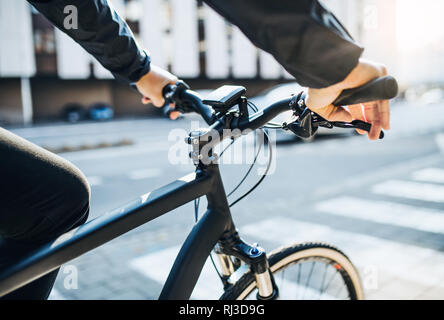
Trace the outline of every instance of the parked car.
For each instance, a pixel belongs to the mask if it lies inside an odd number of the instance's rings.
[[[73,123],[81,121],[86,119],[87,117],[87,113],[85,108],[82,104],[76,103],[67,103],[63,108],[62,114],[62,118],[66,121]]]
[[[105,121],[113,119],[114,115],[114,111],[112,107],[105,103],[96,103],[92,105],[91,105],[88,110],[88,115],[89,119],[96,121]]]

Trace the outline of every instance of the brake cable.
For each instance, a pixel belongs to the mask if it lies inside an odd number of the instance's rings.
[[[256,184],[248,191],[229,205],[231,207],[241,200],[249,194],[255,189],[257,188],[260,183],[264,180],[270,168],[272,159],[272,150],[269,137],[267,132],[261,128],[261,129],[264,134],[264,144],[268,142],[269,148],[269,157],[267,167],[264,173]],[[251,172],[251,171],[256,163],[261,149],[263,144],[260,144],[258,150],[252,163],[246,173],[240,181],[233,190],[228,193],[227,197],[231,196],[245,181]],[[257,112],[258,110],[257,106],[248,100],[248,104],[254,112]],[[234,138],[229,145],[223,149],[220,155],[221,158],[223,154],[229,147],[231,147],[235,141]],[[195,199],[195,211],[198,210],[199,205],[200,201],[200,197],[199,200]],[[195,212],[195,216],[196,222],[199,218]],[[256,134],[254,142],[256,146]]]
[[[261,148],[262,148],[262,144],[260,144],[258,148],[258,150],[252,163],[244,176],[238,184],[227,196],[228,197],[232,195],[245,181],[251,172],[254,166],[257,161]],[[268,172],[270,166],[271,160],[271,153],[272,151],[270,149],[269,154],[269,162],[265,173],[255,185],[248,191],[243,195],[230,204],[229,207],[231,207],[241,200],[249,194],[264,180],[265,176]],[[258,110],[257,106],[253,103],[249,101],[247,103],[251,108],[254,112],[257,112]],[[268,134],[266,131],[261,128],[261,129],[264,134],[265,139],[264,140],[264,144],[269,143],[269,139]],[[255,148],[256,146],[256,133],[254,142]]]
[[[253,161],[246,173],[241,180],[237,185],[227,196],[228,197],[232,195],[242,184],[246,179],[250,173],[256,162],[259,155],[260,151],[262,147],[262,144],[260,144],[257,152]],[[256,148],[256,132],[255,135],[254,145]]]
[[[269,141],[268,133],[265,130],[261,129],[259,130],[262,130],[266,139],[264,139],[264,144],[268,142],[269,150],[269,157],[267,167],[265,171],[265,172],[254,186],[248,191],[232,203],[228,206],[230,207],[233,206],[244,198],[257,188],[263,181],[267,175],[269,170],[271,166],[272,158],[272,147],[270,142]],[[253,166],[255,163],[254,161]]]
[[[264,144],[267,143],[269,148],[269,157],[267,167],[264,173],[254,186],[249,190],[229,205],[229,208],[233,206],[244,198],[257,188],[263,181],[267,175],[271,166],[272,158],[272,148],[269,137],[267,131],[261,128],[260,130],[264,133]],[[243,183],[250,174],[252,169],[257,161],[258,156],[262,147],[261,143],[258,150],[252,163],[244,176],[238,184],[227,196],[228,197],[234,193]],[[195,223],[197,223],[199,214],[200,197],[194,200],[195,219]],[[220,273],[215,263],[211,251],[209,256],[213,266],[216,272],[222,283],[224,283],[224,278]],[[220,158],[226,150],[233,145],[235,140],[232,139],[231,143],[226,147],[222,150]],[[249,103],[249,106],[257,113],[257,107],[253,103]],[[256,134],[254,142],[256,147]]]

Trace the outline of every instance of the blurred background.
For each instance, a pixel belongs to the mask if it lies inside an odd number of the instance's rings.
[[[1,0],[0,5],[1,23],[0,80],[0,122],[13,124],[29,123],[60,119],[70,109],[81,107],[87,108],[93,103],[101,103],[112,107],[116,117],[136,115],[146,115],[153,110],[140,107],[139,97],[128,88],[113,81],[110,73],[63,33],[55,29],[47,20],[24,1]],[[154,62],[189,82],[194,89],[211,89],[229,81],[247,86],[250,97],[279,83],[291,81],[291,77],[275,61],[271,56],[255,48],[238,29],[230,25],[199,1],[161,0],[113,0],[114,7],[128,22],[141,45],[150,51]],[[325,0],[325,4],[335,13],[359,43],[365,47],[365,57],[385,63],[391,72],[408,92],[408,98],[421,98],[426,102],[439,99],[442,91],[427,92],[440,86],[444,81],[442,56],[444,49],[442,43],[444,33],[439,16],[444,6],[437,1],[427,0],[419,6],[415,1],[339,0]]]
[[[441,18],[444,2],[434,0],[379,0],[324,0],[324,4],[336,14],[357,41],[365,47],[364,57],[384,63],[400,83],[400,95],[392,104],[392,127],[384,140],[371,143],[350,131],[323,130],[311,141],[302,141],[284,132],[278,132],[276,170],[250,198],[236,205],[235,221],[248,239],[270,249],[284,243],[274,243],[271,238],[289,239],[293,241],[321,240],[330,242],[343,249],[358,266],[369,298],[394,299],[444,298],[444,136],[444,25]],[[168,153],[175,142],[168,139],[171,130],[178,128],[190,129],[190,121],[199,119],[191,114],[173,122],[165,117],[163,110],[142,106],[138,93],[112,79],[111,75],[78,45],[54,27],[25,1],[0,0],[0,125],[27,139],[72,161],[85,173],[92,188],[90,220],[193,169],[191,164],[174,165],[168,162]],[[108,0],[127,21],[141,45],[149,50],[154,63],[171,71],[203,95],[225,83],[246,86],[248,97],[261,107],[301,89],[289,74],[268,54],[254,47],[243,34],[198,0]],[[149,299],[157,297],[174,255],[193,223],[193,210],[190,204],[71,262],[78,272],[78,288],[67,288],[64,270],[60,272],[52,299]],[[207,265],[193,298],[216,298],[221,291],[215,272]],[[248,166],[228,165],[222,168],[228,191],[232,189]],[[252,176],[250,187],[258,176]]]

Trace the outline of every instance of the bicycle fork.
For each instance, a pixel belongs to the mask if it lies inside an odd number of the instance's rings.
[[[242,261],[249,265],[250,269],[254,274],[258,291],[257,298],[259,300],[273,300],[278,298],[279,293],[272,274],[269,269],[268,261],[264,249],[255,244],[251,245],[243,241],[236,231],[233,235],[227,238],[221,239],[215,249],[217,255],[221,266],[224,282],[224,286],[227,286],[238,280],[238,276],[236,274],[236,270],[239,270]],[[231,257],[232,255],[234,258],[234,262]],[[243,274],[242,270],[240,273]]]

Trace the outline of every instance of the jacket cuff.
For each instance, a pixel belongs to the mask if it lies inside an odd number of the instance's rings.
[[[113,72],[114,77],[118,80],[126,83],[132,85],[139,81],[141,78],[151,70],[151,59],[148,52],[144,50],[140,50],[140,52],[134,61],[130,66],[126,68],[124,73],[117,72]]]

